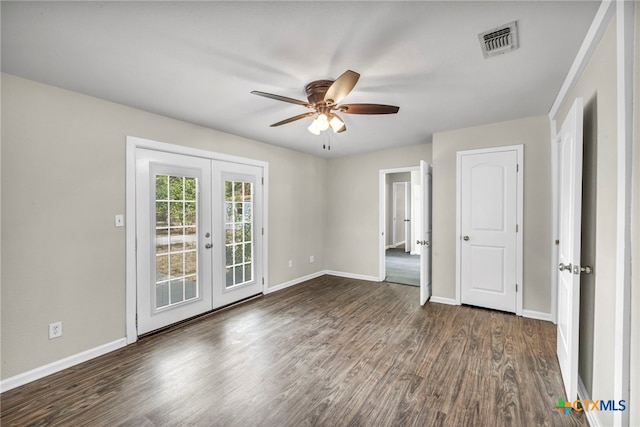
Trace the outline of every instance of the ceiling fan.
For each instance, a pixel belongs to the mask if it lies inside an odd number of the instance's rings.
[[[348,70],[335,80],[317,80],[306,85],[305,89],[307,96],[308,102],[260,91],[251,91],[252,94],[304,106],[312,110],[308,112],[294,116],[269,126],[274,127],[293,122],[307,117],[316,116],[307,130],[316,135],[330,127],[336,133],[346,132],[346,126],[344,122],[336,113],[357,114],[396,114],[399,110],[398,106],[362,103],[338,105],[354,88],[360,76],[357,72]]]

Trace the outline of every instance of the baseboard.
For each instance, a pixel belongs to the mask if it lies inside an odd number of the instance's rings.
[[[63,370],[103,355],[123,347],[126,345],[126,338],[122,338],[62,359],[34,369],[0,381],[0,393],[4,392]]]
[[[319,271],[306,276],[300,277],[272,287],[268,287],[263,293],[267,294],[282,290],[291,286],[293,286],[315,278],[325,275],[327,273],[324,271]]]
[[[522,316],[524,317],[541,320],[552,322],[552,317],[551,313],[537,312],[539,311],[529,310],[522,310]]]
[[[323,274],[331,275],[341,277],[367,281],[380,282],[379,277],[358,274],[328,270],[324,270]]]
[[[432,295],[429,300],[431,302],[444,304],[451,305],[460,305],[455,299],[442,297],[434,296]]]
[[[583,411],[586,417],[589,426],[594,427],[598,427],[603,426],[599,419],[597,415],[597,411]],[[590,394],[587,390],[581,378],[578,374],[578,398],[581,400],[592,400]]]

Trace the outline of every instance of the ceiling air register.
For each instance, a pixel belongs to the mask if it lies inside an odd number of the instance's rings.
[[[502,26],[479,34],[478,36],[484,57],[487,58],[509,52],[518,48],[518,42],[517,21],[513,21]]]

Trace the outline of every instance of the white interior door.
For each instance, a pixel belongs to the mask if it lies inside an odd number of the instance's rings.
[[[431,195],[432,185],[432,173],[431,166],[422,160],[420,163],[421,189],[422,193],[421,202],[421,216],[420,221],[421,239],[418,240],[421,250],[420,263],[420,304],[423,306],[432,295],[431,266],[431,260],[432,212],[432,199]]]
[[[405,183],[401,182],[394,182],[393,186],[393,246],[395,247],[405,242]]]
[[[211,292],[211,252],[207,245],[210,241],[211,217],[210,160],[143,149],[136,149],[136,156],[137,307],[139,335],[205,312],[212,309]]]
[[[518,201],[518,151],[514,149],[503,149],[497,148],[480,152],[459,153],[460,204],[458,208],[460,219],[460,250],[459,271],[461,287],[461,303],[469,304],[511,312],[516,312],[517,305],[516,292],[518,272],[518,241],[517,237]]]
[[[568,400],[573,400],[577,395],[580,281],[581,217],[582,191],[582,160],[583,142],[582,138],[583,120],[583,98],[576,98],[561,128],[559,136],[560,149],[559,168],[559,258],[557,312],[557,354]]]
[[[263,205],[262,168],[256,166],[236,164],[227,162],[213,161],[213,170],[212,174],[214,207],[213,214],[214,249],[213,254],[214,275],[213,282],[213,303],[215,309],[261,293],[263,289],[262,245],[263,233]]]

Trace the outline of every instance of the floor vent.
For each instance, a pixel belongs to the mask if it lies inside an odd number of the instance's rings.
[[[503,54],[518,48],[517,21],[513,21],[500,27],[481,33],[478,36],[483,54],[485,58]]]

